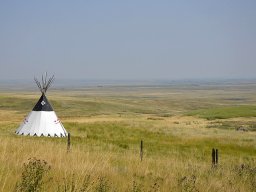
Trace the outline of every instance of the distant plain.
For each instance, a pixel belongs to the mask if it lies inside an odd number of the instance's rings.
[[[63,84],[50,89],[47,96],[59,118],[71,136],[71,151],[67,154],[66,138],[50,138],[22,136],[15,135],[15,131],[26,115],[30,112],[41,95],[35,88],[27,87],[27,90],[1,86],[0,95],[0,191],[13,191],[20,181],[24,163],[27,163],[29,158],[44,159],[52,168],[44,175],[42,191],[164,191],[254,191],[256,187],[256,81],[235,81],[207,83],[193,82],[188,82],[179,83],[145,84],[118,84],[110,85],[94,84],[90,86],[67,87]],[[213,169],[211,163],[211,148],[219,148],[219,165]],[[144,148],[143,161],[140,160],[140,143],[143,139]],[[244,131],[238,130],[242,127]]]

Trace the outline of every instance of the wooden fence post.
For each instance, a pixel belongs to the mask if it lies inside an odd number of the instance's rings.
[[[71,137],[70,133],[68,133],[67,146],[67,152],[71,151],[70,150],[71,141],[70,138]]]
[[[142,162],[143,156],[143,140],[141,140],[140,147],[140,158]]]
[[[214,149],[213,147],[212,152],[212,167],[214,167],[218,165],[218,160],[219,156],[218,153],[218,149]]]
[[[216,149],[216,151],[215,158],[216,156],[215,161],[216,166],[218,163],[218,149]]]
[[[212,166],[214,166],[216,162],[215,161],[215,149],[213,147],[212,152]]]

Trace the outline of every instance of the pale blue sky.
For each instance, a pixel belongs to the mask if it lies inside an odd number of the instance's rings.
[[[0,79],[25,78],[29,79],[46,71],[55,74],[57,78],[98,79],[171,79],[212,78],[255,78],[256,70],[256,0],[194,0],[160,1],[142,0],[117,1],[77,0],[73,1],[55,0],[33,1],[35,0],[17,1],[0,0]]]

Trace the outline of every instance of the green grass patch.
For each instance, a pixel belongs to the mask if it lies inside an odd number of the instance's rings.
[[[239,117],[256,117],[256,106],[230,106],[226,107],[214,107],[216,108],[205,109],[195,110],[187,113],[187,115],[193,116],[197,116],[201,118],[208,119],[206,120],[225,119]]]
[[[190,138],[178,137],[171,134],[167,134],[158,132],[153,132],[136,124],[132,126],[128,123],[122,122],[111,123],[105,122],[102,123],[98,122],[96,123],[65,123],[65,127],[72,133],[72,143],[76,145],[81,145],[100,146],[108,150],[114,151],[133,150],[139,150],[141,140],[144,140],[144,148],[147,154],[151,156],[159,156],[173,155],[178,152],[183,158],[188,158],[192,154],[205,159],[208,157],[212,147],[217,146],[221,148],[225,155],[233,155],[237,153],[244,156],[249,155],[247,156],[253,155],[252,148],[250,142],[245,146],[241,146],[237,144],[231,139],[229,144],[226,139],[220,139],[213,136],[212,138],[207,137],[203,138]]]
[[[4,96],[0,96],[0,109],[3,110],[12,110],[19,111],[23,112],[27,110],[31,110],[34,105],[36,104],[36,100],[31,99],[27,99],[12,97]]]

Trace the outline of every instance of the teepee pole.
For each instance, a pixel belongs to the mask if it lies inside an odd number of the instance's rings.
[[[42,94],[45,94],[50,86],[51,86],[54,80],[54,75],[48,79],[48,75],[46,71],[45,75],[42,75],[41,80],[41,82],[37,80],[38,79],[34,77],[34,79],[36,83]]]

